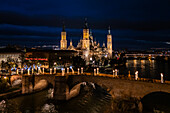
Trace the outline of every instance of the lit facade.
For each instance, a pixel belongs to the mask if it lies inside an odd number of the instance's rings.
[[[110,26],[109,28],[107,38],[107,45],[108,57],[111,58],[112,58],[112,36],[110,32]]]
[[[60,47],[61,50],[66,50],[67,48],[67,42],[66,37],[65,26],[63,24],[63,29],[61,33]]]
[[[83,37],[78,43],[77,47],[75,47],[72,45],[72,41],[70,41],[70,46],[67,48],[66,44],[67,46],[66,33],[64,29],[64,35],[62,30],[61,40],[61,44],[60,42],[61,49],[64,49],[73,50],[77,51],[80,56],[84,59],[85,59],[87,63],[87,65],[91,58],[93,60],[94,55],[95,57],[96,58],[101,59],[103,57],[108,58],[112,58],[112,36],[110,32],[110,28],[109,27],[107,38],[107,47],[106,49],[105,44],[104,42],[102,47],[100,47],[100,43],[93,40],[94,39],[91,31],[89,30],[87,22],[86,21],[84,26],[83,33]]]

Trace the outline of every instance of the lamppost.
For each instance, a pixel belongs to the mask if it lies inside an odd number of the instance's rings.
[[[117,73],[117,69],[115,69],[115,76],[117,77],[118,76]]]
[[[18,67],[16,70],[16,74],[18,75]]]
[[[135,74],[135,80],[138,80],[138,71],[136,71]]]
[[[28,69],[28,75],[30,75],[30,69]]]
[[[164,83],[163,74],[162,72],[161,75],[161,83]]]
[[[79,69],[80,70],[78,67],[78,76],[80,73]]]
[[[50,68],[50,74],[52,74],[52,68]]]
[[[129,69],[128,74],[129,72],[128,77],[129,78],[131,78],[130,71]]]
[[[81,67],[81,74],[83,74],[83,67]]]
[[[99,68],[97,68],[97,76],[99,73]]]
[[[115,77],[115,70],[113,70],[113,77]]]
[[[56,74],[56,68],[54,68],[54,74]]]
[[[94,76],[96,76],[96,69],[94,69]]]
[[[21,70],[21,74],[23,74],[23,67]]]
[[[67,74],[69,74],[69,68],[67,66]]]

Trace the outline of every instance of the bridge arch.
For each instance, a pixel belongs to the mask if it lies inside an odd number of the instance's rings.
[[[68,81],[69,87],[73,87],[74,85],[79,83],[82,82],[90,82],[95,83],[104,88],[108,90],[113,97],[115,97],[125,95],[131,95],[129,96],[135,97],[140,99],[144,97],[146,95],[150,93],[160,91],[170,93],[170,85],[168,84],[154,83],[138,81],[132,81],[128,80],[116,79],[108,77],[94,76],[85,76],[81,75],[83,76],[70,76],[68,77]]]
[[[46,79],[42,79],[40,80],[35,84],[34,89],[35,90],[40,90],[45,89],[48,85],[48,81]]]
[[[153,112],[153,108],[156,110],[161,110],[163,112],[170,112],[168,109],[165,108],[169,108],[170,104],[169,102],[170,100],[170,93],[159,91],[157,92],[153,92],[148,94],[144,96],[141,100],[143,107],[144,112],[146,110],[152,112]],[[164,108],[166,109],[163,109]]]
[[[19,79],[22,80],[22,76],[20,75],[13,75],[11,76],[10,77],[10,81],[12,85],[13,83],[13,82]]]
[[[35,78],[35,83],[36,85],[39,81],[44,79],[45,80],[53,86],[55,91],[54,91],[57,96],[61,99],[66,99],[66,92],[72,88],[77,84],[83,82],[91,82],[97,84],[102,87],[106,89],[112,96],[112,97],[116,97],[124,95],[130,95],[131,97],[135,97],[140,99],[144,97],[146,95],[153,92],[160,91],[170,93],[170,85],[168,84],[154,83],[139,81],[127,80],[111,78],[111,77],[96,76],[82,75],[71,75],[67,77],[65,76],[46,75],[36,75]],[[26,77],[24,81],[23,79],[23,89],[26,89],[26,85],[27,87],[29,84],[28,80]],[[27,91],[22,90],[24,91],[23,93]],[[61,92],[61,96],[60,94]]]
[[[46,80],[48,84],[52,87],[56,86],[55,85],[55,75],[36,75],[34,79],[35,84],[36,84],[40,81],[42,80]]]

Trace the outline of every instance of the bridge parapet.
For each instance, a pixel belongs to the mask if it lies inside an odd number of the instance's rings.
[[[138,81],[134,81],[119,79],[112,78],[99,76],[95,77],[96,76],[70,76],[68,80],[71,80],[69,81],[70,87],[71,87],[81,82],[92,82],[97,84],[108,89],[109,90],[111,95],[114,97],[125,95],[131,95],[133,97],[142,98],[146,95],[150,93],[160,91],[170,93],[170,85],[168,84],[154,83]]]
[[[52,84],[54,88],[54,97],[59,100],[65,100],[66,98],[66,93],[68,93],[71,88],[75,85],[82,82],[90,82],[95,83],[99,85],[108,89],[113,97],[115,97],[123,95],[130,95],[133,97],[141,98],[146,95],[153,92],[160,91],[170,93],[170,84],[166,84],[156,83],[147,82],[139,81],[135,80],[132,78],[125,79],[113,78],[113,75],[102,76],[102,74],[100,74],[96,76],[82,75],[69,75],[65,76],[47,75],[35,75],[35,84],[37,84],[40,80],[45,79],[47,82]],[[31,76],[23,76],[22,81],[22,87],[23,93],[29,93],[30,91],[29,87],[31,83],[30,84],[29,77]],[[130,79],[132,80],[129,80]]]

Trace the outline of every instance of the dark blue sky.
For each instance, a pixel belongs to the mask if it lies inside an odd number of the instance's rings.
[[[102,43],[103,41],[106,42],[107,29],[109,25],[111,26],[113,38],[114,38],[114,48],[135,48],[142,49],[140,48],[163,47],[170,48],[170,8],[170,0],[105,0],[4,0],[0,2],[0,45],[3,45],[7,43],[13,44],[30,45],[57,44],[59,44],[61,27],[64,20],[66,26],[67,36],[68,40],[73,39],[75,46],[82,35],[82,30],[84,22],[84,18],[88,19],[89,26],[92,30],[95,39]]]

